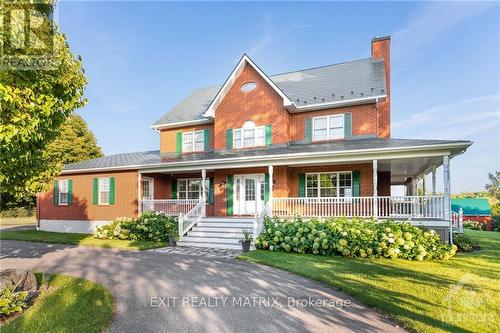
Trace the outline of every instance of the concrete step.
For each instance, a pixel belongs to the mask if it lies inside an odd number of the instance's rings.
[[[187,235],[189,236],[183,236],[181,240],[183,241],[190,242],[196,242],[211,243],[232,244],[239,244],[240,240],[239,238],[234,238],[214,237],[195,237],[191,236]]]
[[[223,227],[240,228],[238,229],[245,228],[253,228],[253,223],[247,222],[241,223],[237,222],[239,223],[233,222],[235,223],[219,222],[202,222],[204,221],[197,223],[197,226],[202,227],[220,227],[225,228]]]
[[[242,246],[241,244],[237,244],[213,243],[196,242],[188,241],[178,241],[177,244],[179,246],[202,247],[207,248],[231,249],[236,250],[242,250]]]
[[[193,231],[189,231],[186,236],[193,237],[199,237],[220,238],[227,238],[242,239],[244,235],[240,232],[213,232]]]
[[[247,217],[240,217],[236,218],[226,217],[205,217],[201,219],[201,222],[214,222],[233,223],[243,223],[248,222],[253,223],[254,219],[255,218]]]
[[[212,227],[200,226],[196,225],[190,230],[194,231],[207,232],[218,232],[225,233],[223,232],[232,233],[241,233],[242,229],[245,229],[251,232],[253,231],[253,227],[235,228],[229,226],[225,227]]]

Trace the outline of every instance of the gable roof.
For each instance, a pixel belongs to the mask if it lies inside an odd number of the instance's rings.
[[[202,122],[207,120],[204,114],[210,116],[210,107],[217,103],[216,96],[222,97],[224,88],[230,85],[232,77],[243,64],[248,63],[254,67],[269,82],[277,92],[286,96],[285,106],[292,112],[306,111],[324,108],[330,108],[359,103],[366,103],[377,99],[384,99],[386,95],[384,60],[369,58],[291,72],[275,75],[267,77],[245,54],[232,72],[225,84],[199,89],[192,93],[154,123],[152,127],[160,127],[189,121]]]
[[[455,199],[451,199],[452,211],[457,212],[459,211],[459,207],[463,209],[463,214],[471,216],[478,216],[491,215],[492,211],[488,201],[486,198],[459,198]]]

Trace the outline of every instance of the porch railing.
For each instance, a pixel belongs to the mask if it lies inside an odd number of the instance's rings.
[[[205,210],[206,202],[202,197],[201,199],[197,200],[197,204],[188,212],[185,214],[180,214],[178,218],[178,228],[180,237],[184,236],[205,214]]]
[[[303,217],[326,217],[331,216],[342,217],[364,217],[391,218],[402,218],[445,219],[445,211],[444,207],[445,200],[443,196],[380,196],[378,197],[349,197],[327,198],[273,198],[269,215],[277,217],[292,217],[297,215]],[[378,214],[375,214],[375,207]]]
[[[140,203],[141,212],[153,211],[156,212],[162,212],[168,215],[178,216],[182,214],[185,215],[199,203],[199,199],[161,199],[159,200],[141,200]]]
[[[463,233],[463,209],[461,208],[460,207],[458,212],[451,212],[451,219],[453,228],[459,233]]]

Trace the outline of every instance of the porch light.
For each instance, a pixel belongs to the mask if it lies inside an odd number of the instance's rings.
[[[219,185],[218,183],[219,192],[220,190],[221,192],[225,189],[226,183],[226,181],[222,181]]]

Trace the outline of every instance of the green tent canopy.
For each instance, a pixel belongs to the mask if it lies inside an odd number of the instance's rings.
[[[488,201],[486,198],[461,198],[457,199],[451,199],[451,206],[453,212],[458,212],[460,207],[463,209],[463,214],[471,216],[484,216],[491,215],[492,211]]]

